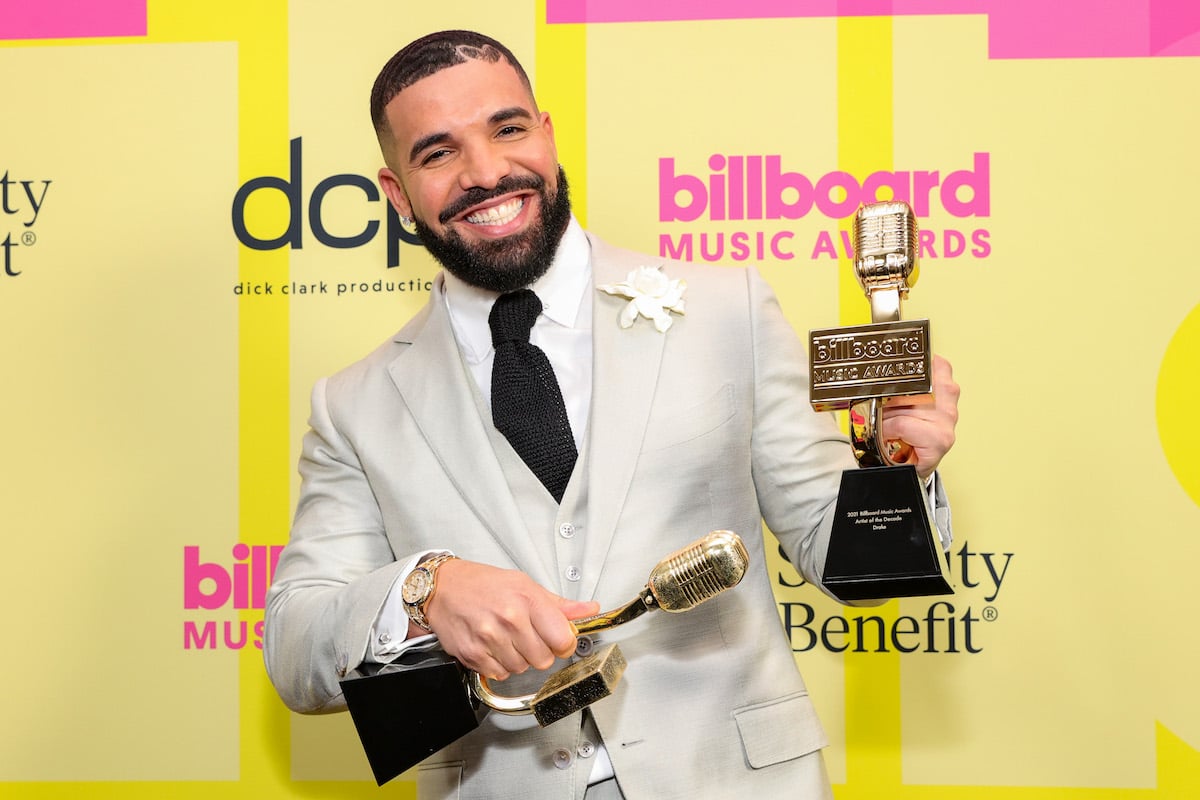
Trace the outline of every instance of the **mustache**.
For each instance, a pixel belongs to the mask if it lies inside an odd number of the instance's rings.
[[[473,206],[515,191],[532,190],[542,193],[545,186],[545,181],[542,177],[535,175],[526,176],[507,176],[501,179],[494,188],[488,189],[473,187],[446,207],[438,216],[438,221],[443,225]]]

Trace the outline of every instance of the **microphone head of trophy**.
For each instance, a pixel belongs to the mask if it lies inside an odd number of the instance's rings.
[[[701,539],[667,556],[652,571],[647,586],[654,601],[662,610],[674,613],[687,611],[738,584],[744,575],[749,562],[749,557],[743,542],[736,533],[721,530],[711,532]]]
[[[900,320],[900,302],[917,281],[920,271],[917,255],[920,251],[920,242],[917,231],[917,217],[905,201],[893,200],[886,202],[860,206],[854,217],[854,275],[871,303],[871,321],[878,322]]]
[[[853,221],[855,263],[855,275],[869,298],[874,291],[894,288],[905,294],[916,282],[919,275],[919,239],[916,218],[908,204],[902,201],[889,201],[860,206]]]

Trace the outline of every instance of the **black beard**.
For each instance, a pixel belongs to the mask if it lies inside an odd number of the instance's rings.
[[[571,211],[568,184],[561,165],[558,170],[558,189],[552,197],[548,196],[545,181],[539,176],[502,179],[493,190],[473,190],[439,215],[447,219],[476,204],[515,191],[531,189],[538,193],[540,210],[537,223],[524,232],[500,240],[467,244],[454,229],[448,229],[444,235],[435,234],[419,217],[413,220],[423,244],[434,258],[451,273],[468,284],[487,290],[503,293],[529,286],[548,271],[559,243],[569,223]]]

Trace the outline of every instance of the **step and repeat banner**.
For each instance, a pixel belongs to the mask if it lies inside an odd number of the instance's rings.
[[[427,300],[436,265],[400,228],[374,180],[380,161],[366,105],[378,68],[405,42],[437,28],[472,27],[506,41],[528,67],[543,109],[550,111],[580,220],[611,242],[662,257],[760,266],[799,332],[870,319],[850,266],[849,218],[859,202],[902,197],[920,216],[922,269],[904,315],[930,318],[935,349],[950,358],[963,389],[958,444],[942,466],[954,509],[953,595],[850,610],[831,603],[775,558],[780,617],[833,742],[826,755],[837,798],[1188,798],[1200,796],[1200,661],[1195,584],[1200,556],[1200,301],[1193,241],[1200,170],[1200,11],[1192,2],[983,0],[623,2],[383,3],[0,0],[0,310],[4,457],[0,463],[4,709],[0,726],[0,794],[6,797],[413,797],[408,780],[376,788],[347,715],[293,716],[277,699],[261,667],[262,606],[298,490],[295,468],[312,382],[372,350]]]

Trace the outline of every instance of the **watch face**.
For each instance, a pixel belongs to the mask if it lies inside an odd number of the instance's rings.
[[[426,569],[415,569],[405,580],[402,587],[402,598],[404,602],[411,604],[417,604],[424,600],[429,591],[431,584],[431,575]]]

